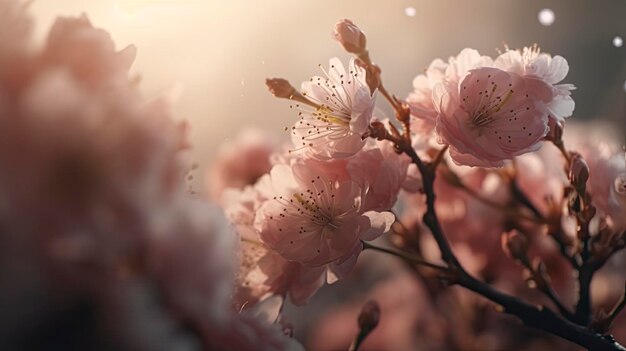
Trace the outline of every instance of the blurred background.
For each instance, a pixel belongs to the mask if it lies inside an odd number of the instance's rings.
[[[413,78],[435,58],[446,59],[466,47],[478,49],[482,54],[494,56],[505,44],[514,48],[537,43],[543,51],[564,56],[570,63],[570,73],[564,82],[574,84],[579,88],[572,94],[577,104],[573,119],[608,119],[626,131],[626,26],[626,0],[479,0],[465,1],[443,0],[436,1],[420,0],[227,0],[35,0],[32,9],[37,18],[37,32],[41,41],[55,16],[87,13],[94,24],[109,31],[120,49],[132,43],[140,49],[133,71],[142,77],[142,89],[149,97],[172,89],[180,94],[176,115],[191,123],[195,160],[200,166],[200,175],[211,162],[219,144],[233,137],[242,126],[259,126],[282,137],[282,128],[295,117],[287,107],[288,103],[272,98],[264,86],[265,77],[285,77],[295,85],[320,72],[316,66],[334,56],[349,58],[329,34],[339,18],[350,18],[366,32],[370,51],[375,61],[382,67],[385,86],[402,98],[410,92]],[[381,103],[381,115],[391,112]],[[198,182],[194,188],[203,189]]]

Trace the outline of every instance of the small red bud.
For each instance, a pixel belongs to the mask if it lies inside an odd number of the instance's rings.
[[[290,83],[290,82],[285,79],[279,78],[267,78],[266,81],[266,85],[271,93],[278,98],[283,98],[287,99],[291,98],[296,91],[294,87]]]

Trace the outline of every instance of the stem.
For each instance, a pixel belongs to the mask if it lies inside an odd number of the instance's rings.
[[[503,212],[509,216],[513,218],[517,218],[526,220],[543,225],[544,221],[535,217],[530,217],[520,212],[513,209],[506,205],[501,204],[493,201],[483,196],[479,193],[462,183],[461,189],[469,195],[473,197],[479,201],[487,205]]]
[[[546,308],[533,306],[514,297],[503,293],[496,290],[487,284],[477,280],[469,275],[463,274],[459,281],[460,285],[487,298],[503,307],[504,312],[518,317],[524,324],[560,337],[570,341],[593,351],[626,351],[626,349],[611,339],[596,333],[584,327],[577,325],[562,318],[551,310]]]
[[[425,164],[410,145],[410,141],[402,140],[396,144],[397,148],[409,156],[422,174],[426,199],[427,211],[424,217],[424,222],[429,228],[438,245],[444,260],[458,275],[456,283],[500,305],[506,313],[516,316],[525,324],[540,330],[553,334],[594,351],[626,351],[626,349],[612,340],[587,328],[575,324],[561,317],[548,308],[534,306],[520,300],[513,296],[500,292],[487,284],[478,280],[465,271],[454,254],[438,220],[435,208],[435,201],[436,197],[434,192],[435,168]]]
[[[400,258],[404,260],[413,264],[420,265],[427,267],[444,272],[449,272],[449,269],[447,267],[435,264],[424,260],[416,255],[412,255],[407,253],[387,248],[376,246],[367,242],[362,241],[364,249],[369,249],[389,254]]]
[[[361,345],[369,334],[369,332],[366,332],[362,330],[361,329],[355,338],[348,351],[358,351]]]
[[[396,112],[399,110],[399,109],[396,102],[383,85],[383,83],[381,82],[378,88],[378,89],[388,102],[389,102]]]

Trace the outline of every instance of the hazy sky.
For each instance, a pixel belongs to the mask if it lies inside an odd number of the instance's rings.
[[[142,87],[149,97],[173,87],[183,87],[177,110],[180,117],[191,121],[196,161],[204,166],[209,163],[219,143],[232,136],[244,125],[256,125],[280,135],[282,127],[289,124],[295,117],[287,108],[288,102],[275,100],[266,92],[263,81],[266,76],[282,76],[297,83],[319,73],[317,66],[334,56],[347,57],[329,35],[338,18],[351,18],[366,31],[371,54],[383,69],[383,77],[388,88],[403,98],[410,91],[412,78],[437,57],[446,58],[469,46],[491,55],[506,42],[512,47],[537,43],[546,51],[566,57],[570,61],[571,72],[566,81],[580,87],[574,94],[577,106],[574,118],[610,118],[626,128],[626,46],[614,47],[613,40],[616,35],[626,39],[626,1],[622,0],[528,0],[480,0],[474,1],[438,0],[165,0],[35,0],[32,9],[38,20],[37,34],[41,38],[56,15],[78,15],[86,11],[95,25],[109,30],[120,49],[133,42],[140,50],[133,71],[143,76]],[[542,8],[551,8],[556,15],[552,26],[541,26],[536,16]],[[406,7],[414,8],[414,16],[407,16]]]

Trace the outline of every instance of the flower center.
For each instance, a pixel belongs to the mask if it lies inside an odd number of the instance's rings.
[[[512,96],[514,92],[511,88],[503,94],[497,95],[496,91],[499,85],[492,81],[492,86],[491,90],[480,91],[478,94],[481,100],[478,108],[471,120],[472,124],[477,127],[485,126],[491,123],[494,119],[493,115],[501,110],[505,106]]]

